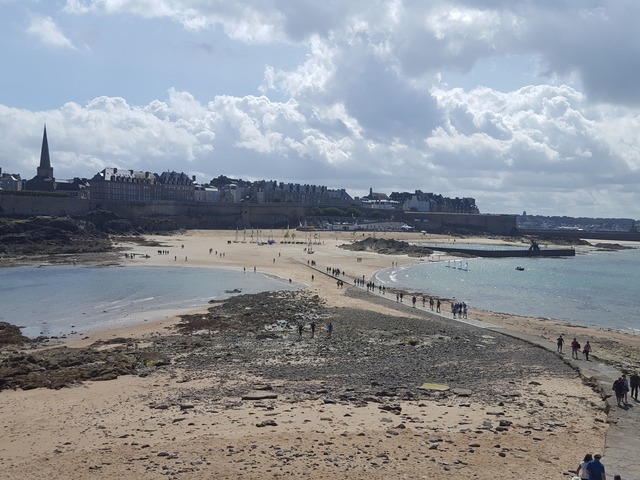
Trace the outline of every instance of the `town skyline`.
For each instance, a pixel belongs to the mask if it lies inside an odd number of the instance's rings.
[[[207,181],[220,175],[252,181],[268,180],[343,188],[353,197],[366,196],[370,188],[382,192],[423,190],[451,197],[473,197],[483,213],[562,215],[577,217],[640,218],[640,140],[636,133],[640,117],[640,99],[633,81],[640,55],[631,19],[640,16],[640,5],[629,0],[596,0],[586,5],[563,2],[548,3],[448,0],[426,4],[410,0],[324,4],[302,0],[286,10],[270,2],[241,1],[228,8],[188,0],[154,3],[74,0],[55,3],[4,1],[0,32],[0,61],[14,69],[0,79],[0,165],[4,171],[29,177],[38,165],[41,127],[46,121],[57,178],[87,177],[108,167],[157,172],[173,170]]]
[[[160,201],[187,203],[227,204],[232,203],[283,203],[291,202],[315,206],[341,206],[361,204],[375,210],[397,210],[446,213],[480,213],[473,198],[450,198],[417,189],[412,192],[393,192],[389,195],[369,190],[369,194],[364,198],[355,197],[356,202],[344,189],[330,189],[323,185],[290,183],[274,180],[246,181],[242,179],[234,179],[221,175],[208,181],[197,182],[195,176],[190,177],[183,172],[169,171],[155,172],[107,167],[89,178],[75,176],[71,179],[56,178],[50,155],[46,124],[43,129],[39,164],[33,177],[24,177],[19,173],[5,173],[0,166],[0,190],[20,192],[59,193],[81,200],[138,202],[149,203]]]

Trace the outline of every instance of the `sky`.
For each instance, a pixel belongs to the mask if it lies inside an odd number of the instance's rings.
[[[640,1],[633,0],[0,0],[0,169],[32,179],[38,166],[43,129],[45,123],[55,178],[91,177],[106,167],[156,172],[181,171],[204,183],[221,175],[246,180],[270,180],[344,188],[354,197],[374,192],[430,192],[450,197],[473,197],[482,213],[640,218],[640,29]]]

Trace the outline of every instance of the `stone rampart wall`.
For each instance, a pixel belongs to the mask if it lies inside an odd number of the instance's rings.
[[[449,230],[454,231],[466,231],[470,233],[488,233],[500,235],[507,235],[516,234],[517,230],[516,215],[500,214],[467,214],[445,213],[417,212],[406,212],[401,215],[402,220],[406,222],[420,230],[437,233]]]
[[[111,211],[127,218],[138,219],[169,218],[172,227],[183,228],[225,229],[230,228],[283,228],[289,226],[293,228],[304,222],[309,211],[314,205],[287,202],[264,204],[243,203],[215,204],[193,202],[185,203],[165,201],[145,202],[93,201],[64,197],[49,197],[0,195],[0,214],[15,216],[54,215],[60,216],[80,214],[95,210]],[[394,214],[396,220],[403,221],[415,226],[418,231],[441,232],[451,230],[508,235],[516,231],[516,215],[483,215],[440,213],[406,212]]]
[[[56,216],[77,215],[90,211],[90,200],[67,197],[25,196],[0,195],[0,214],[12,216],[28,216],[43,215]]]

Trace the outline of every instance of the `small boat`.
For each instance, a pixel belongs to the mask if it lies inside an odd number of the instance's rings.
[[[524,267],[518,266],[517,265],[516,270],[520,271],[524,271],[525,269]]]

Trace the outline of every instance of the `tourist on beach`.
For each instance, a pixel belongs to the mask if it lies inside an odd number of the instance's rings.
[[[601,456],[600,454],[595,454],[593,460],[587,463],[586,469],[589,473],[589,480],[606,480],[605,469],[604,465],[600,462]]]
[[[430,308],[433,312],[434,306],[434,301],[432,297],[431,296],[429,301],[430,307]]]
[[[588,453],[589,454],[586,454],[582,461],[579,465],[576,471],[576,474],[580,476],[578,477],[582,480],[589,480],[589,474],[587,470],[586,469],[587,464],[593,459],[592,455]]]
[[[585,356],[585,358],[588,362],[589,360],[589,355],[591,351],[591,346],[589,341],[587,341],[583,349],[583,353]]]
[[[625,384],[623,379],[624,378],[620,377],[613,382],[612,388],[614,391],[616,396],[617,406],[622,407],[622,404],[625,393]]]
[[[563,348],[564,340],[562,335],[560,335],[557,340],[557,349],[558,353],[563,353]]]
[[[316,325],[315,321],[312,321],[310,325],[311,329],[311,338],[313,338],[315,334]]]
[[[580,347],[581,347],[579,343],[576,338],[574,338],[571,343],[572,353],[572,358],[574,359],[578,359]]]
[[[622,378],[624,386],[624,392],[623,399],[625,404],[628,403],[629,382],[629,381],[627,377],[625,373],[624,375],[623,373]]]
[[[415,295],[413,295],[412,298],[412,305],[414,309],[416,307],[416,303],[417,299]]]
[[[637,401],[638,401],[638,392],[640,385],[640,377],[637,372],[635,372],[629,377],[630,383],[631,397]]]
[[[440,313],[441,309],[441,303],[439,298],[437,301],[436,313]]]
[[[304,327],[304,326],[301,322],[298,326],[298,330],[299,338],[302,338]]]
[[[627,403],[627,395],[629,392],[629,380],[626,373],[623,373],[622,376],[622,380],[624,383],[624,403]]]
[[[330,338],[332,336],[333,326],[332,322],[330,322],[327,327],[327,333]]]

